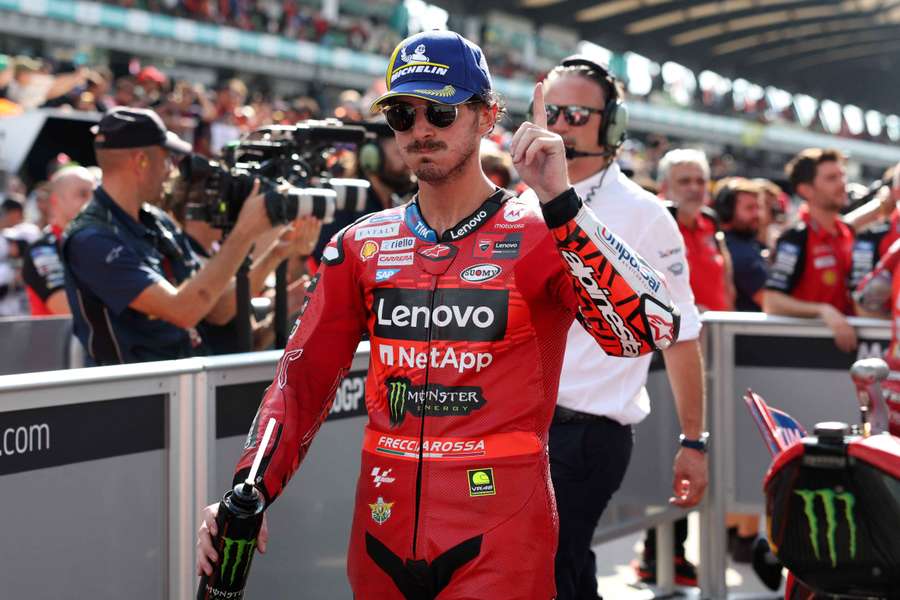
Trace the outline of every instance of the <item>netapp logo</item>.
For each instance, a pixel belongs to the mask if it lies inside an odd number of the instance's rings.
[[[452,369],[460,373],[473,369],[477,373],[486,368],[493,362],[493,355],[489,353],[457,351],[451,346],[444,349],[432,347],[429,352],[420,352],[414,347],[396,347],[386,344],[379,344],[379,356],[381,363],[387,366],[398,366],[410,369],[414,368],[423,369],[430,367],[436,369]]]
[[[376,317],[374,332],[377,337],[422,341],[431,340],[490,341],[502,339],[506,332],[508,308],[508,290],[452,289],[438,289],[433,294],[428,290],[393,289],[377,289],[373,291],[374,302],[373,307]]]

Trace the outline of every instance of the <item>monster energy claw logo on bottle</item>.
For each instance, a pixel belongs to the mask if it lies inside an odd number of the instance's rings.
[[[224,536],[223,540],[224,544],[223,548],[224,552],[221,568],[221,579],[229,585],[234,585],[239,573],[242,578],[246,578],[253,556],[253,552],[256,545],[256,540],[239,539],[235,540]],[[243,562],[243,568],[239,569]]]
[[[825,518],[825,533],[831,565],[835,569],[837,564],[836,535],[839,521],[846,519],[849,539],[849,552],[851,560],[856,558],[856,525],[854,516],[855,496],[848,492],[839,492],[828,488],[815,490],[795,490],[796,494],[802,498],[804,505],[804,511],[809,527],[809,537],[816,559],[821,560],[819,543],[820,537],[819,520],[816,508],[817,504],[817,499],[821,499]],[[839,515],[837,503],[842,503],[843,510]]]

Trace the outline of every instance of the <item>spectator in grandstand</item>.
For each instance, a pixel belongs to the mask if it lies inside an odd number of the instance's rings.
[[[758,237],[763,209],[763,190],[752,182],[743,178],[730,178],[719,182],[715,193],[714,208],[725,236],[725,241],[732,261],[733,281],[736,292],[734,308],[739,311],[761,311],[762,295],[768,272],[767,249],[759,243]]]
[[[545,80],[548,129],[561,136],[572,158],[567,161],[568,175],[578,193],[599,218],[664,276],[682,317],[679,340],[663,352],[685,439],[694,446],[682,448],[674,458],[673,504],[692,507],[702,499],[707,481],[703,411],[704,397],[702,358],[698,340],[700,325],[691,290],[683,243],[675,221],[659,201],[626,177],[614,159],[624,137],[623,112],[617,112],[616,99],[623,99],[621,85],[600,65],[579,57],[572,57],[553,69]],[[549,440],[551,472],[559,515],[559,542],[555,563],[558,600],[598,600],[595,556],[590,547],[593,533],[604,509],[624,478],[632,450],[632,426],[645,418],[650,410],[645,384],[650,363],[650,357],[625,360],[607,356],[577,324],[569,330],[560,382],[558,399]],[[679,583],[696,585],[696,571],[680,551],[676,567]],[[648,581],[655,577],[655,556],[649,555],[642,567]],[[533,191],[522,195],[537,203]]]
[[[338,98],[338,104],[334,111],[334,116],[344,122],[359,122],[363,120],[362,105],[362,98],[360,92],[354,89],[350,89],[342,91]]]
[[[49,223],[38,240],[30,245],[24,257],[23,275],[32,316],[43,316],[55,314],[70,314],[70,308],[66,297],[64,268],[59,256],[59,249],[64,229],[91,198],[95,187],[98,183],[90,172],[82,166],[69,166],[59,170],[51,177],[49,198],[50,204]]]
[[[232,294],[224,294],[255,238],[272,227],[264,209],[264,199],[256,184],[243,206],[235,226],[220,250],[202,269],[184,236],[171,219],[149,203],[158,200],[172,164],[171,153],[187,153],[191,147],[166,129],[158,116],[150,110],[118,108],[107,113],[99,123],[94,142],[98,162],[103,171],[103,182],[83,211],[70,224],[63,238],[62,255],[65,267],[67,299],[73,310],[75,332],[85,349],[91,364],[99,365],[181,358],[202,352],[202,342],[195,328],[202,319],[214,324],[225,324],[235,315]]]
[[[845,317],[853,312],[848,288],[852,259],[851,254],[854,236],[853,230],[840,219],[840,212],[847,202],[844,157],[839,151],[815,148],[800,151],[786,166],[786,172],[796,194],[807,203],[801,209],[798,222],[782,234],[777,242],[773,260],[763,297],[763,307],[766,313],[802,317],[821,318],[834,334],[837,347],[846,353],[855,350],[858,336]]]
[[[305,96],[294,99],[288,114],[287,123],[292,124],[301,121],[312,119],[317,119],[321,118],[321,110],[318,102],[313,98]]]
[[[701,312],[707,310],[731,310],[734,305],[734,287],[732,282],[730,258],[715,212],[706,206],[710,177],[710,170],[705,154],[698,150],[681,148],[669,151],[660,161],[658,172],[661,196],[668,201],[667,206],[675,218],[685,243],[687,263],[690,268],[690,280],[696,303]]]

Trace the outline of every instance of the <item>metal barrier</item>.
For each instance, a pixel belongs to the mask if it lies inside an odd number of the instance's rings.
[[[108,597],[126,592],[133,599],[191,598],[194,592],[194,539],[200,508],[220,495],[230,484],[231,472],[265,386],[271,381],[278,351],[241,355],[0,377],[0,484],[6,492],[0,502],[8,540],[15,540],[15,550],[0,560],[0,578],[11,597]],[[763,507],[761,481],[769,460],[739,396],[750,386],[809,426],[820,420],[856,420],[851,384],[845,371],[856,357],[838,352],[822,323],[752,314],[710,313],[704,315],[704,343],[709,379],[708,425],[715,438],[710,458],[711,483],[701,510],[701,587],[705,598],[725,598],[725,511],[760,512]],[[366,342],[359,347],[350,374],[341,385],[332,411],[290,487],[268,513],[273,529],[267,556],[255,562],[247,593],[248,598],[296,595],[312,598],[351,599],[345,573],[346,551],[365,413],[364,382],[369,350]],[[667,508],[678,424],[664,369],[655,364],[647,381],[655,412],[637,428],[635,450],[627,478],[595,535],[598,542],[645,528],[666,525],[683,512]],[[889,334],[884,321],[850,320],[860,328],[860,355],[881,353]],[[614,519],[616,507],[628,506],[635,519]],[[664,527],[658,542],[666,549],[671,530]],[[660,564],[659,580],[663,584],[670,573]]]

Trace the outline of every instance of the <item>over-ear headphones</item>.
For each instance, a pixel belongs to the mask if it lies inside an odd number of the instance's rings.
[[[734,219],[738,194],[742,192],[753,193],[755,186],[747,180],[741,177],[731,177],[718,189],[713,201],[713,207],[721,223],[730,223]]]
[[[588,67],[594,74],[591,78],[599,83],[606,98],[606,102],[601,114],[601,122],[598,139],[599,144],[606,147],[611,151],[618,149],[625,140],[628,121],[628,113],[627,108],[619,94],[615,78],[609,73],[608,69],[580,54],[576,54],[563,59],[560,64],[563,67],[574,67],[581,66]]]
[[[383,171],[385,162],[384,151],[381,145],[380,140],[376,138],[361,145],[358,151],[358,160],[360,168],[367,174],[373,174],[382,179],[384,175]]]

